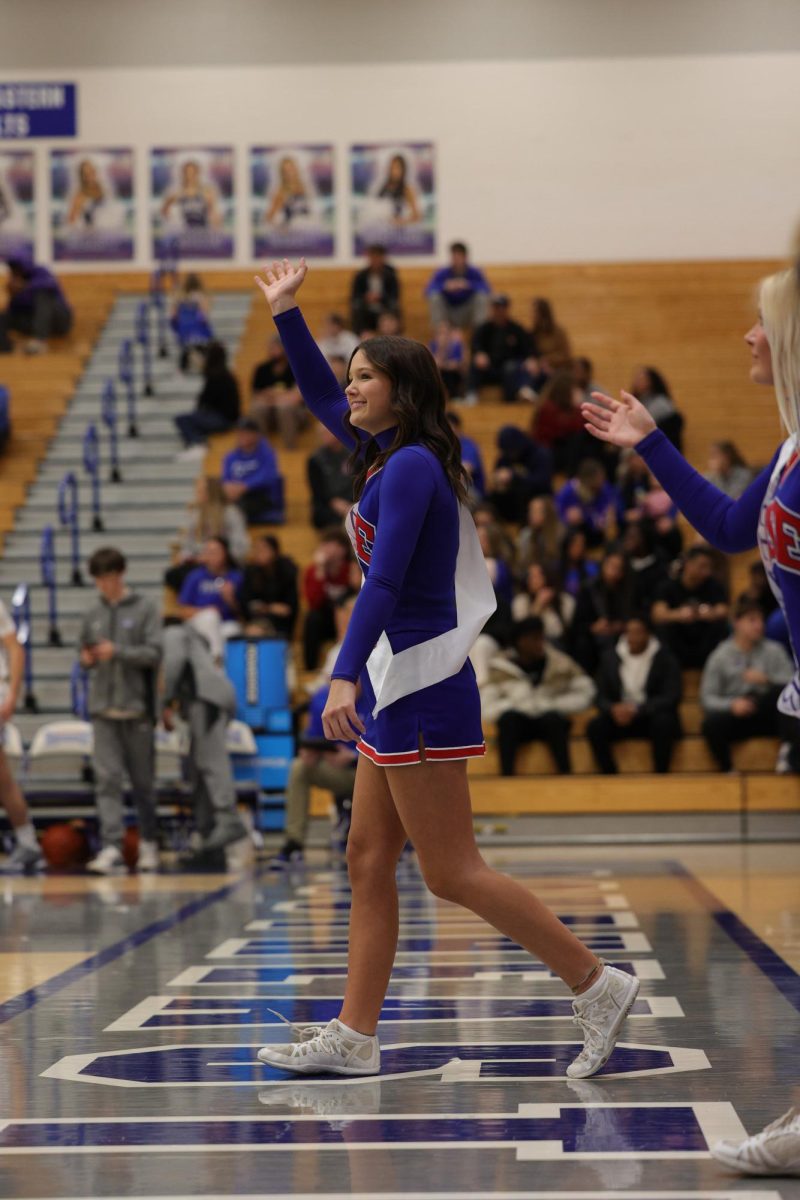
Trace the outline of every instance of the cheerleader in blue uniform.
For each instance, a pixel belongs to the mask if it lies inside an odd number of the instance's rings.
[[[303,398],[315,415],[353,451],[356,502],[347,525],[365,578],[332,678],[323,724],[328,739],[356,740],[359,751],[347,861],[352,891],[347,985],[340,1016],[325,1026],[293,1027],[291,1042],[263,1047],[258,1058],[281,1069],[306,1074],[370,1075],[380,1071],[380,1053],[375,1031],[391,973],[398,937],[398,900],[394,871],[407,838],[415,845],[424,879],[436,896],[464,905],[543,961],[573,989],[575,1017],[584,1035],[584,1047],[566,1072],[573,1077],[590,1076],[606,1062],[638,990],[638,979],[602,963],[528,890],[485,864],[475,843],[466,768],[468,758],[484,753],[478,692],[468,655],[476,636],[494,608],[494,598],[471,516],[463,503],[466,493],[458,443],[445,415],[446,393],[433,357],[422,344],[400,337],[373,338],[353,352],[345,394],[309,333],[295,299],[308,268],[283,261],[258,280],[273,315]],[[372,711],[364,723],[356,711],[356,690],[359,679]]]
[[[621,448],[634,448],[697,531],[714,546],[730,554],[758,547],[769,582],[788,624],[795,661],[795,674],[778,699],[778,711],[790,717],[800,717],[800,448],[800,262],[794,268],[763,279],[759,290],[760,308],[757,321],[744,337],[751,353],[750,381],[774,387],[782,422],[788,435],[770,463],[736,501],[731,499],[695,471],[656,426],[645,407],[632,395],[623,391],[623,403],[600,393],[593,393],[594,402],[582,405],[587,429],[599,439]],[[800,1107],[795,1106],[759,1133],[740,1143],[722,1142],[712,1147],[712,1154],[729,1168],[751,1175],[800,1175]]]

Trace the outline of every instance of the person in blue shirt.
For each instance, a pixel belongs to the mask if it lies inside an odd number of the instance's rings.
[[[224,457],[222,469],[222,490],[227,502],[237,505],[242,511],[248,524],[253,524],[283,520],[282,481],[275,452],[269,442],[260,434],[258,425],[252,418],[244,417],[237,424],[237,446]]]
[[[617,489],[607,481],[605,470],[601,463],[592,459],[586,459],[579,467],[576,476],[568,481],[556,494],[556,504],[560,519],[570,529],[581,528],[585,534],[589,548],[600,547],[623,521],[621,500]]]
[[[486,864],[475,842],[466,761],[484,752],[480,699],[469,652],[496,603],[466,496],[458,442],[446,418],[446,390],[429,349],[397,335],[370,339],[353,352],[344,393],[307,328],[295,298],[308,269],[283,260],[258,280],[275,320],[306,404],[353,450],[355,504],[346,522],[364,577],[331,677],[332,683],[322,718],[326,739],[348,742],[357,738],[358,759],[348,851],[351,904],[348,978],[340,1016],[326,1025],[291,1029],[291,1041],[262,1047],[258,1060],[291,1072],[369,1075],[380,1071],[380,1051],[375,1031],[387,990],[398,941],[397,863],[409,838],[414,845],[425,881],[437,897],[466,906],[547,964],[576,995],[573,1012],[586,1040],[567,1072],[572,1078],[592,1075],[607,1061],[638,990],[638,979],[605,964],[526,888]],[[356,708],[359,683],[369,712],[364,721]]]
[[[471,265],[468,260],[468,250],[464,242],[453,242],[450,247],[451,262],[449,266],[437,270],[425,288],[425,295],[428,300],[431,324],[436,329],[444,320],[461,328],[475,328],[487,319],[490,288],[487,278],[480,269]]]
[[[783,715],[800,719],[800,455],[800,262],[791,268],[771,275],[760,282],[758,317],[744,339],[750,351],[750,382],[774,388],[781,419],[787,436],[769,464],[735,501],[708,481],[686,461],[642,402],[625,390],[620,401],[596,391],[582,409],[587,429],[599,440],[621,448],[634,447],[695,529],[715,548],[731,554],[758,548],[771,587],[789,626],[795,673],[781,692],[776,706]],[[730,1169],[753,1175],[800,1174],[800,1109],[795,1107],[744,1142],[723,1141],[711,1147],[711,1154]]]
[[[242,571],[237,568],[231,558],[226,540],[221,537],[211,537],[205,544],[202,555],[202,565],[194,569],[185,580],[180,591],[178,601],[182,618],[186,621],[197,615],[202,609],[215,608],[223,621],[235,621],[238,616],[238,604],[236,594],[243,581]]]
[[[7,261],[9,302],[7,309],[0,314],[0,344],[7,340],[7,334],[9,330],[22,334],[29,338],[25,348],[28,353],[39,353],[45,349],[45,343],[48,338],[64,336],[72,329],[73,314],[56,277],[45,267],[21,260],[11,259]]]
[[[459,414],[453,410],[448,410],[447,417],[455,432],[461,447],[461,461],[470,481],[470,492],[478,499],[485,497],[486,487],[485,473],[480,449],[477,443],[463,432],[463,423]]]

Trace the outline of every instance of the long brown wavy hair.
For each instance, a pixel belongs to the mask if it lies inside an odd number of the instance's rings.
[[[462,466],[460,444],[446,416],[447,392],[435,359],[426,346],[409,338],[397,336],[378,336],[367,340],[355,349],[348,365],[348,376],[353,357],[360,350],[374,367],[389,378],[391,385],[391,404],[398,421],[396,435],[390,446],[383,451],[372,437],[364,446],[357,428],[350,425],[349,412],[344,418],[344,429],[357,443],[349,461],[354,483],[354,494],[357,499],[362,493],[369,470],[381,467],[394,452],[409,444],[420,444],[431,450],[440,461],[458,501],[466,501],[468,487],[466,474]]]

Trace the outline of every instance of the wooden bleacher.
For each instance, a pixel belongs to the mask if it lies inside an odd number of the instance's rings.
[[[768,461],[781,435],[773,395],[748,383],[749,360],[742,336],[755,319],[757,279],[781,266],[775,260],[731,262],[651,263],[485,266],[493,288],[511,296],[513,316],[527,324],[533,295],[549,296],[560,322],[570,333],[574,352],[592,358],[597,382],[613,392],[628,384],[637,363],[653,365],[664,374],[686,419],[686,448],[689,459],[702,468],[712,440],[733,439],[753,465]],[[471,764],[476,812],[737,811],[745,798],[756,808],[800,808],[800,782],[772,775],[777,744],[761,738],[735,752],[741,776],[712,776],[711,762],[699,736],[700,710],[690,686],[682,709],[686,736],[674,755],[676,774],[659,778],[657,789],[649,785],[649,748],[644,744],[622,743],[616,752],[622,771],[636,774],[586,779],[592,764],[582,731],[586,720],[578,721],[572,748],[576,777],[554,777],[545,746],[534,746],[520,752],[519,777],[498,779],[496,753],[491,740],[488,758]],[[69,276],[64,280],[86,326],[76,328],[66,349],[40,359],[0,358],[0,373],[12,362],[16,379],[5,378],[11,389],[16,442],[0,461],[0,519],[12,512],[32,475],[20,456],[34,465],[43,452],[43,440],[55,426],[91,342],[91,319],[99,323],[117,292],[146,291],[148,275],[141,273]],[[304,462],[315,445],[314,431],[307,431],[292,451],[276,448],[286,482],[287,523],[277,530],[285,550],[301,564],[307,563],[317,540],[309,521]],[[234,365],[246,397],[252,371],[274,326],[249,272],[208,270],[202,273],[209,292],[253,288],[253,305]],[[350,269],[314,267],[303,288],[303,309],[313,330],[328,311],[347,312]],[[466,432],[478,440],[488,464],[494,456],[494,436],[500,423],[529,424],[530,409],[488,402],[462,412]],[[428,315],[422,293],[429,267],[401,268],[406,332],[425,339]],[[234,439],[227,435],[212,440],[204,470],[214,475]],[[29,395],[36,409],[29,431],[19,423],[20,406],[15,399],[34,378]],[[751,554],[734,562],[732,588],[739,589]],[[315,799],[315,812],[327,811],[322,795]]]

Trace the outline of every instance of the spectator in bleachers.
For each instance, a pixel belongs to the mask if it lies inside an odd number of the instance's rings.
[[[547,450],[539,446],[524,431],[513,425],[506,425],[501,428],[497,436],[499,454],[495,462],[489,484],[488,498],[503,520],[519,524],[525,519],[529,502],[534,496],[551,494],[552,488],[553,458]]]
[[[551,303],[546,298],[538,297],[532,301],[532,310],[533,320],[531,332],[533,341],[534,354],[539,361],[539,367],[547,374],[569,369],[571,365],[572,355],[569,337],[564,329],[556,322]]]
[[[251,637],[281,637],[291,640],[298,611],[298,570],[294,560],[281,553],[280,543],[275,536],[268,534],[257,537],[254,543],[251,560],[244,566],[242,581],[238,591],[239,608],[245,635]]]
[[[461,447],[461,461],[470,479],[470,496],[480,498],[484,496],[486,488],[485,474],[480,449],[477,443],[463,432],[463,423],[459,414],[453,410],[448,410],[447,417],[457,436]]]
[[[658,589],[668,578],[668,561],[657,546],[654,532],[651,522],[646,521],[632,521],[626,526],[621,541],[621,548],[626,556],[631,570],[633,581],[634,609],[638,612],[650,612]]]
[[[428,300],[431,327],[435,328],[444,320],[463,329],[475,328],[485,320],[488,314],[488,300],[491,289],[484,273],[468,261],[468,249],[463,242],[453,242],[450,247],[450,265],[436,271],[426,286],[425,293]]]
[[[199,274],[189,273],[185,278],[173,304],[170,319],[170,325],[177,338],[180,349],[179,363],[181,371],[186,371],[191,368],[202,369],[209,343],[215,339],[210,320],[210,303]]]
[[[576,356],[571,362],[571,370],[574,386],[581,392],[582,399],[589,400],[593,391],[601,390],[594,379],[594,367],[592,362],[587,356]]]
[[[466,387],[467,353],[463,331],[444,320],[434,329],[432,337],[428,344],[439,368],[449,400],[454,400],[464,396]]]
[[[498,605],[510,609],[513,593],[513,577],[509,564],[504,556],[504,545],[500,529],[496,526],[483,525],[477,528],[479,540]]]
[[[353,329],[360,335],[367,329],[376,329],[379,317],[385,312],[400,314],[400,283],[397,271],[386,259],[386,246],[376,243],[367,248],[367,265],[353,276],[351,288],[351,320]]]
[[[16,332],[28,338],[25,347],[26,353],[40,353],[46,349],[48,338],[66,336],[73,326],[73,314],[59,283],[53,273],[43,266],[18,259],[8,259],[7,263],[8,273],[7,285],[9,298],[7,308],[0,313],[0,348],[10,348],[9,332]]]
[[[538,444],[549,449],[553,453],[554,469],[559,473],[572,473],[577,467],[584,438],[583,420],[579,408],[583,395],[574,382],[572,375],[566,371],[559,371],[543,387],[532,423],[532,434]]]
[[[343,521],[353,502],[353,479],[348,467],[349,451],[338,438],[320,423],[318,427],[319,448],[307,459],[307,475],[311,496],[311,519],[315,528],[322,529]]]
[[[23,679],[25,652],[18,639],[15,624],[4,604],[0,601],[0,806],[4,811],[11,826],[15,842],[13,850],[0,869],[0,873],[16,874],[37,869],[44,863],[26,802],[12,772],[4,749],[6,733],[5,726],[11,723],[15,712]]]
[[[340,314],[332,313],[326,317],[321,331],[321,335],[317,340],[318,346],[327,359],[336,358],[342,358],[348,363],[360,340],[356,333],[347,328],[345,320]]]
[[[186,447],[180,458],[204,458],[206,440],[209,435],[228,431],[234,427],[240,416],[240,399],[238,382],[228,366],[227,351],[222,343],[214,341],[208,345],[203,369],[204,385],[197,399],[194,411],[176,416],[175,423]]]
[[[280,851],[269,863],[270,868],[279,869],[303,860],[310,807],[311,787],[317,787],[331,791],[335,800],[339,816],[337,838],[343,850],[349,829],[349,812],[353,793],[358,755],[354,742],[329,742],[325,737],[321,719],[330,688],[329,676],[310,698],[306,728],[297,738],[297,755],[291,765],[286,797],[285,841]],[[332,670],[345,635],[356,596],[347,594],[335,606],[336,643],[328,659]],[[359,687],[356,703],[356,710],[363,719],[365,702]]]
[[[126,559],[115,547],[95,550],[88,564],[97,592],[97,603],[84,613],[78,639],[79,662],[89,676],[88,709],[93,728],[95,788],[102,848],[86,868],[92,873],[104,875],[123,872],[123,779],[126,773],[131,780],[139,823],[139,871],[158,870],[157,818],[154,779],[154,726],[157,714],[157,676],[162,654],[161,622],[153,602],[126,587]]]
[[[488,679],[481,689],[483,719],[497,722],[501,772],[505,776],[514,775],[516,754],[520,746],[537,740],[547,743],[559,774],[571,773],[569,744],[570,716],[589,708],[593,701],[595,689],[591,680],[571,658],[545,641],[543,621],[538,617],[530,617],[514,626],[512,633],[512,649],[507,655],[499,655],[490,662]]]
[[[730,441],[720,441],[712,444],[709,454],[708,467],[704,477],[731,499],[738,499],[753,479],[753,471],[746,463],[735,444]]]
[[[402,323],[399,314],[392,312],[384,312],[379,316],[375,332],[381,336],[400,336],[403,332]]]
[[[576,602],[573,596],[563,590],[557,569],[553,564],[534,561],[527,568],[525,588],[513,597],[511,611],[515,623],[534,615],[542,619],[546,639],[562,649],[566,647],[575,612]]]
[[[472,359],[469,374],[468,400],[475,401],[479,390],[484,387],[494,385],[502,387],[504,400],[508,402],[515,402],[521,385],[521,373],[528,363],[528,370],[533,368],[531,337],[521,324],[510,318],[510,299],[502,293],[490,297],[489,317],[475,328],[471,341]]]
[[[258,424],[253,418],[243,417],[237,424],[237,446],[224,457],[222,468],[222,489],[226,500],[240,509],[248,525],[283,520],[283,496],[282,481],[275,452],[269,442],[260,434]]]
[[[599,568],[598,563],[587,557],[589,547],[584,529],[577,527],[566,532],[562,543],[560,573],[565,591],[576,598],[583,583],[597,575]]]
[[[203,547],[209,538],[223,537],[229,546],[232,558],[237,561],[243,561],[249,549],[249,539],[243,514],[237,506],[225,502],[221,480],[201,475],[196,479],[194,499],[186,506],[186,524],[180,529],[181,539],[178,549],[178,561],[165,572],[164,583],[178,593],[183,582],[195,567],[200,566]]]
[[[749,599],[737,603],[733,618],[733,634],[716,647],[706,663],[701,680],[700,697],[705,715],[702,729],[703,735],[720,770],[727,773],[732,770],[731,745],[757,736],[780,736],[790,744],[790,764],[793,770],[800,768],[798,746],[799,726],[794,718],[781,716],[776,706],[779,693],[793,676],[793,664],[784,648],[764,637],[764,619],[759,606]]]
[[[613,742],[630,739],[647,739],[651,743],[655,773],[668,773],[675,743],[681,736],[679,709],[682,686],[680,666],[674,656],[653,634],[647,618],[637,614],[626,622],[624,635],[602,655],[596,681],[599,715],[590,722],[586,731],[598,768],[604,774],[617,774],[617,767],[612,748]]]
[[[332,527],[321,532],[319,542],[312,561],[303,573],[302,589],[306,610],[303,629],[304,666],[308,671],[318,667],[320,653],[324,642],[336,638],[335,607],[338,600],[357,584],[350,540],[343,528]]]
[[[596,548],[612,537],[621,523],[622,517],[620,496],[615,487],[608,482],[603,465],[594,459],[585,459],[578,468],[577,474],[564,485],[556,495],[556,503],[560,518],[568,528],[584,530],[589,548]]]
[[[721,583],[713,577],[713,559],[709,549],[702,547],[693,547],[687,554],[679,576],[662,584],[656,593],[652,614],[653,623],[660,640],[672,650],[684,668],[701,668],[713,650],[726,635],[728,615],[727,594]]]
[[[243,578],[242,573],[233,560],[227,543],[223,537],[211,537],[206,541],[201,557],[201,565],[195,568],[184,581],[178,597],[179,611],[182,620],[190,622],[208,640],[214,660],[218,662],[223,658],[225,636],[234,635],[240,631],[238,594]]]
[[[633,612],[634,598],[634,583],[625,555],[619,550],[612,548],[606,552],[596,577],[583,583],[578,593],[573,624],[573,654],[580,665],[589,673],[593,675],[603,654],[616,644]]]
[[[251,413],[265,435],[279,430],[286,448],[290,449],[295,446],[299,431],[304,427],[307,417],[305,407],[280,339],[277,335],[269,338],[267,345],[267,358],[254,368],[251,384]]]
[[[737,599],[737,603],[746,600],[756,603],[764,616],[766,637],[781,644],[791,656],[793,652],[789,630],[785,615],[773,592],[760,559],[751,563],[748,572],[748,582],[746,587]]]
[[[556,564],[561,556],[561,547],[563,528],[559,519],[554,500],[550,495],[536,496],[528,502],[526,524],[520,529],[516,544],[516,560],[518,568],[524,573],[533,561],[544,564]]]
[[[198,848],[181,857],[179,865],[188,870],[216,865],[212,857],[247,837],[247,831],[238,813],[234,780],[226,742],[227,727],[236,710],[236,695],[232,684],[213,657],[205,640],[196,629],[186,625],[171,627],[165,631],[162,700],[165,706],[163,716],[165,727],[172,728],[172,710],[179,710],[189,729],[188,780],[199,843]]]
[[[642,403],[658,426],[669,440],[680,450],[682,445],[683,418],[677,409],[665,379],[658,370],[652,367],[644,366],[637,369],[629,391]]]
[[[506,563],[511,567],[515,558],[515,551],[513,539],[505,530],[499,522],[499,515],[497,509],[489,501],[484,499],[475,504],[472,510],[473,519],[478,530],[484,526],[492,528],[501,546],[501,555]]]
[[[674,559],[680,554],[682,547],[682,536],[678,522],[678,509],[672,499],[660,484],[644,462],[638,455],[633,454],[619,466],[618,487],[621,497],[621,508],[625,522],[648,522],[653,530],[657,546],[669,560]]]

